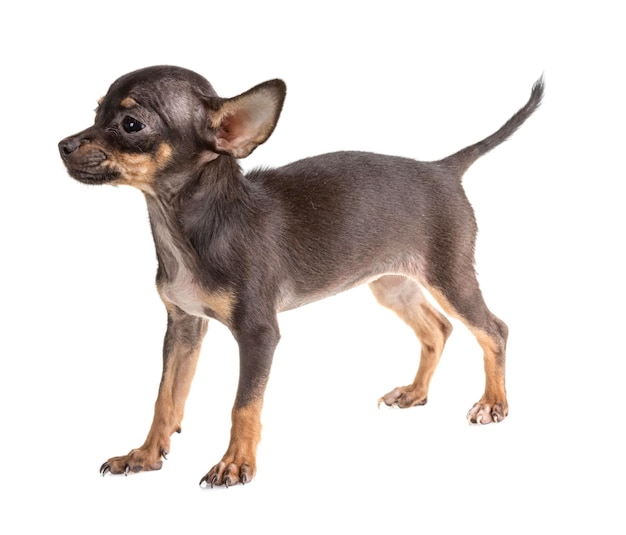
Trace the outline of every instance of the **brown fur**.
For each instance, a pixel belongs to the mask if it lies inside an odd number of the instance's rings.
[[[211,486],[220,485],[231,486],[240,482],[244,484],[252,480],[256,473],[256,452],[261,436],[261,423],[260,418],[262,406],[262,400],[258,399],[243,407],[234,407],[232,413],[232,422],[230,443],[226,452],[221,461],[216,465],[201,479],[200,484],[206,483]]]
[[[147,437],[143,445],[124,456],[114,457],[105,462],[100,469],[102,474],[109,473],[117,474],[147,470],[159,470],[162,466],[162,459],[170,452],[170,436],[175,432],[180,432],[184,413],[184,408],[189,392],[200,352],[201,342],[207,330],[207,321],[196,318],[193,321],[194,325],[181,325],[189,322],[189,318],[174,307],[168,309],[168,331],[164,346],[164,368],[155,408],[153,421]]]
[[[402,408],[426,404],[430,382],[440,359],[446,341],[452,331],[452,325],[445,317],[430,304],[417,284],[411,280],[403,277],[393,276],[385,276],[369,284],[379,303],[392,310],[413,329],[421,344],[420,364],[415,378],[412,384],[408,386],[396,388],[379,399],[379,406],[382,401],[389,406],[395,405]]]

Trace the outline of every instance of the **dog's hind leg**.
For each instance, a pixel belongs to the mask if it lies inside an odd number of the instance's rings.
[[[475,336],[484,353],[485,389],[483,396],[470,410],[466,416],[471,423],[485,424],[502,421],[508,414],[508,406],[505,385],[505,364],[508,329],[507,325],[489,310],[482,296],[473,266],[468,256],[459,255],[445,259],[440,258],[436,265],[426,276],[428,289],[446,313],[461,320]]]
[[[418,283],[404,276],[386,275],[369,284],[379,303],[392,310],[406,323],[413,329],[421,344],[421,354],[418,370],[412,385],[398,387],[380,398],[379,403],[383,402],[390,406],[397,406],[403,408],[425,404],[427,400],[429,385],[441,356],[445,343],[452,330],[452,326],[445,316],[433,307],[425,297]]]

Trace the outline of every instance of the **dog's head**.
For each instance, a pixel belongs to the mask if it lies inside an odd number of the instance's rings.
[[[223,154],[238,158],[246,157],[259,145],[266,141],[274,129],[281,111],[286,92],[285,84],[280,80],[273,80],[260,84],[237,97],[219,98],[208,81],[194,72],[179,67],[157,66],[138,70],[123,76],[114,82],[105,96],[99,102],[93,126],[59,142],[60,154],[71,176],[82,182],[92,184],[130,184],[146,192],[153,192],[157,183],[172,173],[188,174]]]

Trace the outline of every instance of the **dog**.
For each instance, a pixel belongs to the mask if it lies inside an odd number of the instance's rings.
[[[509,413],[505,385],[505,357],[508,327],[486,307],[474,271],[474,247],[477,228],[472,208],[462,187],[462,176],[474,161],[510,137],[539,107],[544,93],[543,76],[535,82],[528,102],[492,135],[443,159],[429,162],[363,152],[339,152],[311,157],[274,169],[256,169],[244,175],[237,160],[245,157],[267,140],[275,129],[287,93],[284,82],[275,78],[232,98],[220,98],[205,78],[183,67],[155,66],[128,73],[114,82],[97,107],[94,125],[61,141],[57,148],[70,176],[86,184],[132,185],[144,193],[158,260],[156,286],[167,311],[162,374],[151,427],[143,445],[122,456],[109,458],[100,468],[101,475],[158,470],[170,449],[170,435],[181,430],[182,414],[209,319],[226,324],[239,345],[240,369],[229,444],[224,457],[201,478],[200,486],[248,484],[257,473],[256,454],[261,432],[260,415],[274,352],[280,338],[277,314],[367,282],[379,303],[392,310],[413,329],[421,345],[420,363],[413,383],[390,390],[378,402],[403,408],[426,404],[430,382],[453,326],[444,314],[459,319],[472,332],[484,352],[485,392],[466,415],[471,424],[502,422]],[[443,312],[431,304],[423,291],[428,290]]]

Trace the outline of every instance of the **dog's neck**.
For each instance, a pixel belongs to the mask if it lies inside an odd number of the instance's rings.
[[[245,209],[250,193],[244,176],[236,159],[223,155],[203,165],[197,171],[184,175],[173,181],[169,174],[167,187],[160,187],[158,182],[153,186],[154,193],[145,195],[155,246],[160,267],[166,277],[175,277],[181,266],[195,273],[205,271],[199,268],[206,260],[207,251],[211,249],[213,240],[217,240],[224,231],[224,223]]]

